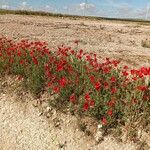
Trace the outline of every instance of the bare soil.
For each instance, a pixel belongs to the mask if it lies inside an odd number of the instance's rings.
[[[43,40],[48,42],[51,48],[61,44],[72,45],[74,40],[79,40],[81,41],[79,46],[83,49],[89,51],[93,51],[99,54],[102,58],[107,57],[116,58],[121,60],[125,63],[127,63],[133,66],[144,65],[150,65],[150,48],[144,48],[141,44],[142,40],[150,39],[150,24],[141,23],[133,22],[109,21],[103,20],[98,20],[78,19],[61,18],[38,16],[33,16],[11,15],[0,15],[0,35],[6,36],[10,38],[19,39],[25,38],[30,39]]]
[[[64,150],[137,150],[137,144],[131,142],[125,143],[120,143],[110,136],[106,136],[101,143],[97,144],[92,136],[88,136],[83,132],[79,130],[77,117],[69,114],[70,113],[65,114],[55,110],[55,109],[50,110],[49,116],[46,111],[47,107],[48,95],[43,95],[41,99],[35,99],[29,92],[22,89],[17,80],[16,77],[8,76],[4,78],[0,78],[0,150],[55,150],[59,149]],[[24,38],[26,39],[47,41],[52,49],[61,44],[73,45],[73,41],[77,39],[81,41],[79,46],[88,51],[93,51],[99,54],[102,58],[107,57],[116,58],[122,60],[124,64],[129,64],[133,66],[150,65],[150,49],[141,47],[141,40],[150,39],[150,25],[145,25],[140,23],[107,21],[93,21],[80,19],[76,20],[65,18],[44,17],[38,16],[5,15],[0,15],[0,35],[18,40]],[[150,137],[146,135],[143,137],[145,141],[150,141]]]

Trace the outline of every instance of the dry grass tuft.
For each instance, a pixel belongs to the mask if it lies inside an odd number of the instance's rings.
[[[142,40],[141,45],[143,46],[141,47],[150,48],[150,40],[146,39],[147,40]]]

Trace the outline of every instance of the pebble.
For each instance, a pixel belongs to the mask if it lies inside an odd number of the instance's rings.
[[[138,135],[137,133],[139,140],[141,138],[142,134],[142,130],[139,129],[138,131]]]
[[[5,97],[7,95],[3,93],[2,96],[3,97]]]
[[[38,105],[38,102],[36,101],[34,101],[32,105],[35,107],[39,106]]]
[[[48,112],[46,116],[47,118],[51,118],[49,117],[51,116]]]
[[[57,119],[57,114],[56,110],[53,110],[53,121],[56,117]]]
[[[46,113],[47,111],[48,113],[53,109],[51,107],[47,107],[46,109]]]
[[[44,113],[41,112],[37,115],[40,116]]]
[[[56,122],[55,124],[55,128],[56,127],[60,126],[60,122]]]
[[[103,136],[102,131],[98,131],[95,136],[95,139],[97,143],[98,143],[103,140]]]
[[[98,124],[98,129],[101,129],[102,128],[102,124]]]
[[[3,82],[2,85],[4,87],[8,86],[8,83],[7,82]]]

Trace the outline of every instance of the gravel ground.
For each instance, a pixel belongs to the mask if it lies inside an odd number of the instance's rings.
[[[10,38],[19,39],[25,38],[30,39],[43,40],[48,42],[51,48],[64,43],[65,44],[72,45],[72,41],[79,39],[80,41],[80,47],[88,51],[94,51],[102,57],[111,57],[119,59],[126,63],[134,66],[143,65],[150,65],[150,48],[143,48],[141,45],[142,40],[150,39],[150,24],[139,23],[127,22],[105,21],[99,20],[99,21],[79,19],[59,18],[50,17],[34,16],[9,15],[0,15],[0,35],[6,36]]]

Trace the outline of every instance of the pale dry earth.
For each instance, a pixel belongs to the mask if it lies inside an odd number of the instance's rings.
[[[23,38],[47,41],[51,47],[62,44],[73,45],[73,41],[77,39],[81,41],[79,46],[85,50],[97,52],[102,57],[110,57],[117,58],[128,64],[135,66],[139,66],[144,65],[149,66],[150,62],[150,49],[141,47],[141,40],[150,39],[150,25],[146,24],[147,25],[136,23],[109,21],[94,21],[79,19],[58,18],[50,17],[31,16],[11,15],[0,15],[0,35],[18,40]],[[83,132],[78,129],[76,117],[69,114],[65,114],[58,112],[52,114],[49,119],[41,115],[41,110],[33,105],[34,99],[29,93],[17,92],[16,87],[12,89],[11,83],[13,86],[15,79],[13,78],[9,77],[6,79],[6,84],[3,88],[0,83],[0,150],[57,150],[61,149],[59,145],[64,144],[63,148],[66,150],[136,150],[136,144],[130,143],[119,143],[110,137],[106,137],[104,141],[98,144],[96,144],[93,138],[86,136]],[[55,127],[54,122],[55,118],[61,121],[59,127]]]
[[[150,41],[150,23],[148,23],[124,22],[97,20],[74,19],[64,18],[60,18],[37,16],[32,16],[10,15],[0,15],[0,35],[6,36],[10,38],[19,39],[25,38],[30,39],[43,40],[48,42],[51,47],[56,47],[57,45],[64,44],[72,45],[74,40],[79,40],[81,41],[79,46],[84,49],[88,51],[94,51],[98,53],[102,58],[106,57],[117,58],[129,64],[134,66],[141,65],[150,65],[150,48],[143,48],[141,45],[142,40],[149,39]]]

